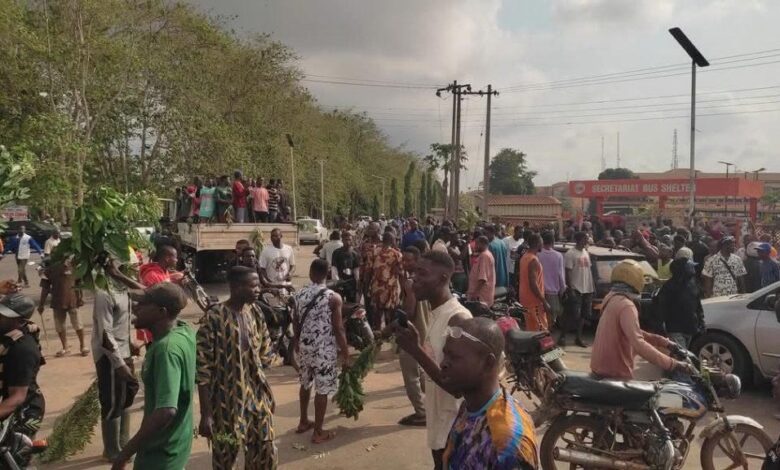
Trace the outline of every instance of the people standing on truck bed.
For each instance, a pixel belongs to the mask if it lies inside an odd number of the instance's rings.
[[[278,196],[278,211],[277,222],[290,222],[290,213],[289,200],[287,192],[283,187],[283,183],[281,179],[277,179],[276,187]]]
[[[243,176],[241,171],[235,171],[232,186],[232,201],[235,218],[235,222],[240,223],[246,222],[247,210],[247,196],[248,192],[243,180]]]
[[[231,188],[228,182],[228,178],[225,174],[219,177],[219,181],[215,192],[216,196],[216,200],[217,218],[220,223],[226,223],[226,215],[232,203],[233,198]]]
[[[200,196],[200,206],[198,214],[200,221],[207,221],[213,218],[216,204],[215,195],[216,189],[214,186],[214,182],[212,178],[206,178],[204,186],[200,188],[199,198]]]
[[[250,190],[250,197],[252,201],[252,207],[254,214],[254,220],[258,223],[265,223],[269,222],[269,192],[265,187],[264,178],[258,178],[256,182],[256,186]]]
[[[276,179],[270,179],[268,187],[268,221],[272,223],[276,222],[277,220],[279,208],[279,192],[276,185]]]

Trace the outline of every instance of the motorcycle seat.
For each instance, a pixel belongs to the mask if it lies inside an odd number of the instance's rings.
[[[531,331],[526,331],[518,329],[512,329],[507,332],[505,337],[506,341],[507,354],[524,354],[533,353],[539,350],[539,339],[545,335],[550,334],[545,332]]]
[[[562,374],[564,380],[557,391],[569,395],[576,400],[598,405],[617,406],[624,408],[637,408],[647,403],[656,393],[656,387],[652,382],[608,380],[599,380],[586,373],[568,371]]]

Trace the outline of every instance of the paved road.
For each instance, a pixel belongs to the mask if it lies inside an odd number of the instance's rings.
[[[329,443],[316,446],[310,444],[306,436],[296,435],[293,431],[298,419],[297,379],[291,367],[270,369],[268,376],[277,400],[276,425],[281,468],[288,469],[427,469],[431,467],[429,453],[425,445],[425,430],[420,428],[407,428],[396,425],[397,420],[411,411],[406,398],[395,353],[387,346],[380,355],[374,371],[368,375],[365,384],[367,395],[366,408],[357,421],[340,417],[331,409],[326,418],[326,425],[337,430],[337,438]],[[94,378],[92,359],[79,357],[53,358],[58,347],[50,310],[46,310],[44,323],[49,335],[49,344],[43,344],[48,363],[40,372],[40,383],[47,400],[47,413],[42,434],[47,434],[57,416],[69,408],[77,396],[85,390]],[[767,386],[746,391],[739,399],[726,403],[727,413],[749,415],[765,425],[769,434],[774,437],[780,434],[780,423],[771,416],[779,409],[771,399]],[[108,468],[100,459],[101,448],[98,428],[97,434],[86,449],[66,462],[43,468],[72,469]],[[205,441],[199,438],[195,442],[189,469],[210,469],[210,454]],[[570,347],[564,359],[571,369],[587,370],[590,350]],[[7,257],[0,262],[0,279],[16,276],[13,258]],[[132,410],[132,430],[138,429],[141,417],[142,393]],[[301,267],[307,267],[311,258],[311,248],[305,247],[295,254]],[[698,469],[698,441],[692,450],[685,469]],[[90,296],[82,310],[83,320],[89,332],[91,322]],[[207,291],[224,298],[227,292],[224,285],[207,285]],[[192,321],[198,317],[197,307],[190,305],[185,312],[184,319]],[[36,287],[24,291],[36,297],[40,293]],[[75,336],[70,332],[70,343],[75,346]],[[299,286],[305,280],[298,276],[295,281]],[[36,277],[31,270],[31,280]]]

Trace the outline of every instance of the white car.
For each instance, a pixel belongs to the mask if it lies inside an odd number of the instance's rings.
[[[780,316],[775,313],[774,307],[780,294],[780,281],[750,294],[739,294],[702,300],[706,331],[694,338],[690,349],[702,359],[719,366],[726,372],[737,374],[744,382],[754,379],[772,378],[780,372]]]
[[[327,229],[322,224],[320,220],[308,218],[299,218],[296,223],[297,223],[299,231],[299,244],[303,244],[307,242],[318,244],[323,241],[328,240],[329,234]]]

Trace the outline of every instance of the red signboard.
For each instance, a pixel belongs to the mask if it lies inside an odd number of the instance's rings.
[[[661,196],[676,197],[685,197],[689,195],[690,188],[688,179],[621,179],[617,180],[607,180],[573,181],[569,182],[569,195],[573,197],[588,198],[625,197]],[[705,197],[731,196],[735,197],[760,198],[763,194],[763,182],[736,178],[702,178],[696,180],[696,196]]]

